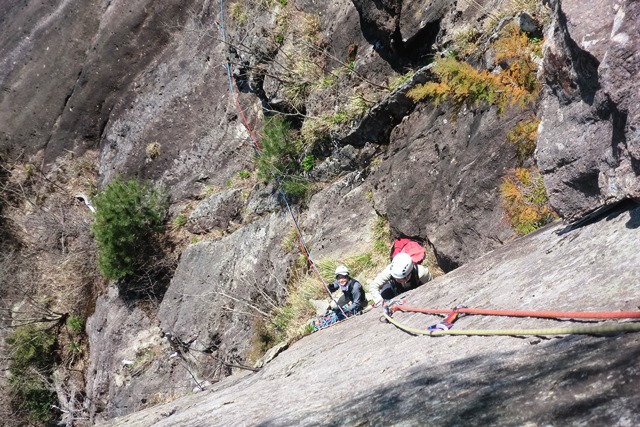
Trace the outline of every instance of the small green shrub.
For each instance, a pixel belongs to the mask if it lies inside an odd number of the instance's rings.
[[[66,324],[69,329],[70,330],[75,333],[79,333],[83,331],[85,325],[83,319],[75,315],[70,315],[67,319]]]
[[[16,329],[6,340],[10,350],[11,358],[9,369],[10,374],[9,383],[13,393],[11,404],[18,411],[26,415],[31,422],[39,424],[45,424],[51,420],[53,416],[51,405],[56,403],[55,393],[51,391],[46,382],[51,375],[54,363],[56,336],[48,330],[39,329],[30,324]]]
[[[305,197],[310,187],[309,182],[300,176],[304,166],[301,160],[303,144],[292,130],[290,125],[282,116],[273,116],[267,122],[263,130],[262,151],[257,160],[257,172],[258,178],[266,182],[278,181],[282,190],[288,196],[301,199]]]
[[[263,131],[261,155],[257,158],[257,172],[258,178],[266,182],[270,182],[282,176],[288,175],[296,170],[297,158],[300,152],[300,147],[293,135],[290,124],[283,118],[279,116],[272,116],[266,121]]]
[[[151,239],[163,224],[167,209],[167,197],[163,191],[151,188],[149,184],[142,184],[134,179],[124,180],[119,177],[110,183],[106,187],[94,200],[96,211],[92,232],[98,243],[98,265],[101,273],[106,279],[115,280],[137,273],[139,268],[144,261],[152,243]]]
[[[388,220],[385,216],[378,216],[375,221],[373,229],[374,245],[374,249],[376,253],[387,256],[390,250],[390,232]]]
[[[312,170],[315,165],[315,157],[310,154],[305,156],[302,162],[302,169],[306,172],[308,172]]]
[[[525,235],[547,224],[557,218],[557,214],[550,208],[542,177],[536,170],[531,170],[523,168],[517,168],[512,175],[504,177],[500,188],[500,192],[503,203],[503,207],[512,227],[521,235]]]
[[[294,308],[290,305],[285,305],[284,307],[280,307],[275,310],[275,315],[271,319],[271,323],[276,333],[285,337],[290,323],[294,317]]]
[[[186,215],[182,215],[182,214],[176,217],[173,222],[174,226],[175,229],[182,227],[187,223],[188,219]]]
[[[340,109],[332,115],[328,117],[328,120],[330,124],[335,125],[343,124],[349,121],[350,119],[349,115],[347,111],[343,109]]]
[[[320,80],[319,87],[321,89],[326,89],[333,86],[337,84],[338,80],[337,76],[331,75],[327,75],[329,76],[325,76]]]
[[[309,182],[300,178],[294,177],[290,177],[282,180],[280,187],[284,193],[288,196],[299,200],[303,200],[309,195],[310,187],[311,186]]]
[[[242,170],[237,173],[238,177],[242,179],[247,179],[251,177],[251,173],[249,171],[245,170]]]

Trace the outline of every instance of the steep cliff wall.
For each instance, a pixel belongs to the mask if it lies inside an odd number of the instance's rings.
[[[640,8],[637,2],[613,1],[604,3],[563,1],[554,3],[554,19],[548,31],[544,64],[544,77],[547,82],[547,90],[541,101],[541,119],[537,156],[553,205],[566,218],[575,219],[603,205],[627,198],[639,198],[638,179],[639,170],[638,98],[639,94],[637,78],[639,72],[638,49],[640,38],[637,24],[640,16]]]
[[[307,150],[315,162],[302,176],[315,184],[314,195],[291,208],[314,257],[339,260],[368,251],[374,243],[372,228],[380,218],[387,218],[392,237],[409,235],[430,245],[441,268],[448,273],[500,248],[517,236],[505,218],[498,188],[504,176],[518,165],[518,152],[505,138],[515,124],[537,114],[540,120],[537,157],[553,207],[565,218],[575,219],[607,204],[638,196],[637,103],[638,2],[620,0],[584,9],[572,1],[549,2],[550,20],[529,29],[538,36],[546,29],[543,65],[539,73],[545,84],[538,104],[501,111],[497,106],[417,102],[407,94],[416,85],[435,79],[430,63],[434,56],[456,56],[461,34],[476,34],[477,52],[467,58],[475,66],[498,74],[504,65],[492,59],[496,51],[485,50],[501,25],[525,19],[517,7],[500,15],[503,2],[397,1],[374,2],[339,0],[323,4],[312,0],[211,2],[207,0],[168,3],[109,1],[76,2],[69,0],[41,4],[13,2],[2,19],[0,53],[0,135],[4,158],[37,165],[50,177],[88,149],[97,159],[97,185],[102,187],[119,174],[150,180],[170,190],[171,220],[192,215],[176,251],[183,250],[173,278],[161,300],[141,303],[124,298],[113,283],[98,299],[87,329],[91,344],[85,409],[92,421],[108,419],[200,389],[243,364],[256,331],[255,316],[285,302],[296,253],[282,247],[293,229],[292,217],[276,184],[238,177],[253,173],[261,129],[269,113],[286,114],[303,136],[314,136]],[[155,392],[153,384],[165,382],[173,387]],[[483,25],[490,17],[496,21],[486,35]],[[404,76],[404,84],[391,84]],[[597,20],[590,15],[602,9]]]

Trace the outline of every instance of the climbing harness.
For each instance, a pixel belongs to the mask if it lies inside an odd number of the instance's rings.
[[[383,318],[387,321],[402,330],[415,335],[443,336],[448,335],[489,336],[520,336],[533,335],[608,334],[620,332],[640,332],[640,322],[633,322],[610,325],[584,326],[577,326],[561,328],[527,329],[488,329],[450,330],[454,321],[462,315],[473,314],[482,315],[518,317],[529,317],[553,319],[640,319],[640,312],[565,312],[543,311],[497,310],[475,309],[462,306],[457,306],[450,310],[415,308],[392,303],[385,307]],[[399,322],[391,316],[397,311],[408,312],[418,312],[428,314],[447,314],[446,318],[442,321],[430,326],[425,330],[410,327]]]
[[[317,317],[311,321],[313,326],[313,332],[332,326],[337,323],[339,323],[353,318],[359,314],[353,311],[350,311],[343,307],[340,311],[336,311],[332,310],[328,313],[322,316]],[[342,316],[344,312],[347,316]]]

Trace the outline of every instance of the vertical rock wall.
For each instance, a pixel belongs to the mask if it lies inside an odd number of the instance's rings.
[[[581,1],[551,1],[554,10],[552,23],[546,35],[543,76],[548,86],[541,101],[537,159],[554,208],[567,219],[575,219],[605,204],[611,204],[626,198],[639,198],[640,192],[640,135],[638,131],[640,95],[639,79],[640,75],[640,7],[636,1]]]

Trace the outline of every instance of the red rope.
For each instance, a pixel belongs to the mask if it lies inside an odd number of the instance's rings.
[[[332,300],[338,307],[345,318],[348,317],[347,316],[343,309],[338,305],[328,287],[316,267],[315,263],[311,260],[309,252],[304,243],[300,232],[296,224],[296,233],[303,252],[306,258],[309,263]],[[239,101],[239,98],[236,91],[233,92],[235,93],[234,100],[236,105],[244,123],[245,127],[251,138],[257,151],[261,154],[262,150],[259,141],[255,136],[249,123],[244,113],[244,111]],[[231,75],[231,79],[234,85],[236,85],[235,78]],[[294,219],[294,225],[295,223],[295,217]]]
[[[397,305],[391,307],[392,311],[417,312],[428,314],[448,314],[454,311],[460,314],[470,314],[494,316],[525,317],[548,318],[590,319],[613,319],[640,318],[640,312],[567,312],[545,311],[498,310],[468,308],[448,309],[427,309]]]
[[[333,295],[329,289],[317,268],[315,264],[311,259],[302,239],[301,233],[297,233],[300,246],[308,262],[311,266],[313,270],[316,274],[318,278],[329,295],[329,296],[339,309],[343,316],[346,318],[348,317],[343,308],[339,306],[338,302],[334,299]]]
[[[258,152],[262,152],[259,142],[255,136],[250,125],[249,124],[242,107],[239,101],[237,93],[234,97],[234,100],[242,118],[245,126]],[[231,78],[234,85],[235,85],[235,78],[232,76]]]

